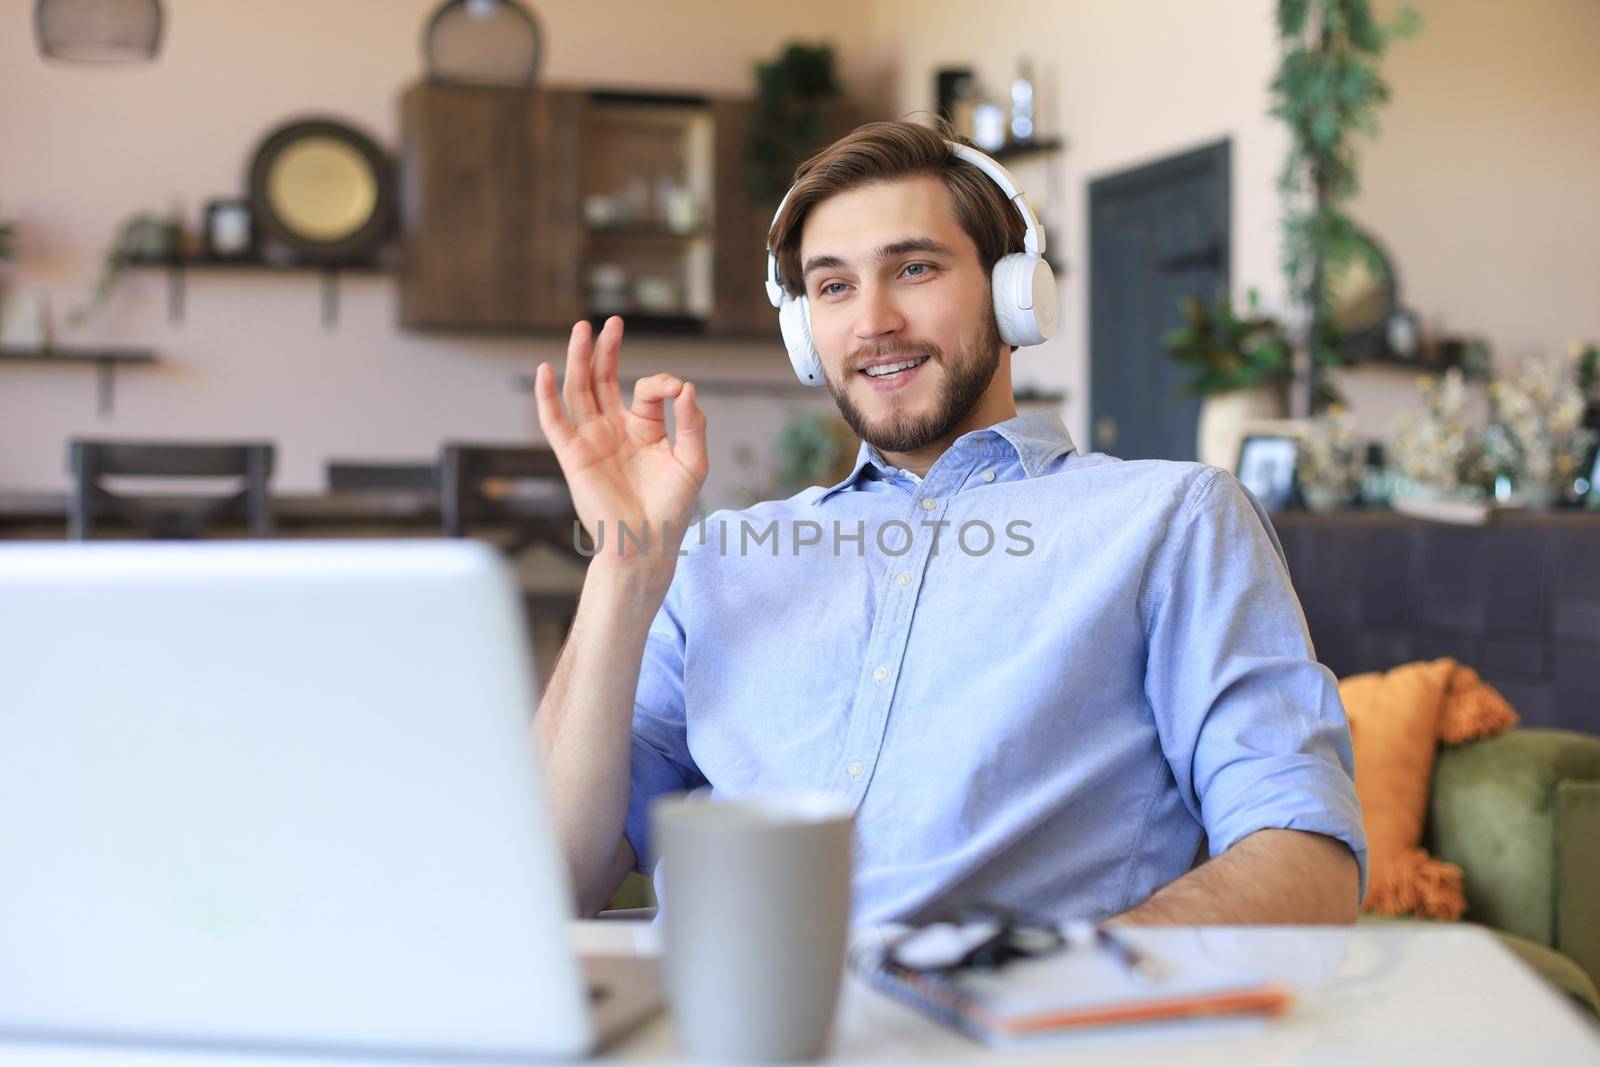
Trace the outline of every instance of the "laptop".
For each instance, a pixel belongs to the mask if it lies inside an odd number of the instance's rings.
[[[538,699],[517,591],[508,568],[490,548],[470,542],[29,544],[0,547],[0,1040],[491,1058],[579,1056],[655,1013],[662,998],[648,962],[607,960],[605,987],[592,987],[569,942],[572,896],[542,792],[529,724]]]

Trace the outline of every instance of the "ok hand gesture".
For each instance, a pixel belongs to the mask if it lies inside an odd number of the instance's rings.
[[[670,574],[690,511],[707,472],[706,417],[696,403],[694,385],[664,372],[637,380],[631,406],[624,405],[617,378],[623,321],[614,316],[607,320],[591,351],[591,327],[586,321],[575,324],[570,337],[565,374],[559,397],[554,372],[548,363],[539,363],[534,387],[540,426],[557,457],[581,522],[592,538],[599,540],[603,523],[605,544],[599,558],[620,559]],[[637,534],[649,530],[650,548],[644,559],[636,547],[618,537],[619,523]],[[676,440],[668,441],[665,423],[665,402],[673,402]],[[670,524],[670,544],[662,545],[662,522]]]

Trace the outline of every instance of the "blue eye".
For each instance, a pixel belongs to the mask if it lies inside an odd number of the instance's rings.
[[[925,276],[925,274],[932,271],[934,265],[925,263],[914,263],[907,266],[904,271],[909,277],[916,277]]]
[[[845,287],[844,283],[838,282],[826,284],[820,288],[819,294],[826,296],[834,295]]]

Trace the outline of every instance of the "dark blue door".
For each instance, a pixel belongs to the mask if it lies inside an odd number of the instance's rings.
[[[1180,299],[1189,294],[1209,300],[1229,284],[1230,236],[1230,147],[1227,141],[1093,182],[1090,187],[1091,434],[1093,449],[1130,459],[1156,458],[1194,460],[1199,402],[1182,394],[1187,374],[1164,354],[1161,335],[1181,322]]]

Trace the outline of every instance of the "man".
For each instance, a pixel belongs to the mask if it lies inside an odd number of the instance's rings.
[[[784,288],[807,299],[813,346],[842,415],[863,441],[855,469],[843,482],[718,518],[684,538],[686,520],[707,469],[706,422],[691,384],[666,373],[640,379],[627,409],[616,378],[622,322],[609,320],[592,348],[587,325],[574,327],[561,394],[547,363],[536,374],[538,412],[590,536],[607,536],[589,565],[577,615],[534,724],[581,910],[599,910],[629,869],[650,870],[647,807],[655,795],[707,785],[717,794],[802,786],[848,798],[857,812],[855,919],[866,921],[927,917],[956,904],[982,902],[1033,913],[1135,922],[1350,922],[1365,882],[1365,842],[1353,789],[1348,729],[1332,675],[1316,663],[1276,540],[1260,508],[1229,474],[1193,463],[1129,462],[1079,453],[1054,415],[1016,416],[1008,348],[997,331],[989,274],[1000,256],[1022,249],[1023,222],[1002,191],[931,130],[900,122],[864,126],[806,163],[770,234]],[[666,403],[674,405],[675,440],[665,436]],[[1213,858],[1191,870],[1203,843]]]

